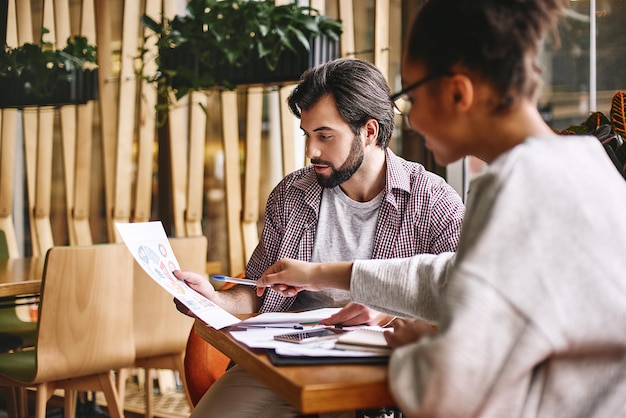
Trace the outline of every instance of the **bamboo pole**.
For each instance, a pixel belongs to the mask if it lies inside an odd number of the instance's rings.
[[[73,195],[72,219],[75,231],[76,245],[89,245],[93,243],[91,229],[89,221],[90,207],[90,195],[92,174],[91,170],[92,166],[93,131],[92,127],[93,123],[94,102],[90,101],[77,107],[77,133],[75,169],[75,181]],[[80,33],[93,43],[96,38],[94,0],[82,0],[82,5],[80,29]]]
[[[13,214],[14,194],[16,142],[17,114],[17,109],[2,109],[0,113],[0,229],[4,231],[6,239],[9,258],[15,258],[19,257],[19,249],[17,241]],[[7,45],[13,46],[17,46],[17,25],[15,1],[11,0],[6,2],[6,25],[5,40]]]
[[[115,173],[116,149],[117,116],[116,105],[116,87],[112,59],[111,6],[109,0],[95,0],[95,13],[98,17],[98,23],[96,27],[97,56],[99,71],[99,103],[101,136],[102,140],[105,186],[105,211],[108,240],[115,241],[116,232],[113,226],[114,191]]]
[[[135,128],[135,119],[137,84],[134,67],[134,58],[138,49],[138,41],[140,13],[140,2],[136,1],[124,2],[123,30],[122,39],[118,111],[118,119],[116,145],[115,183],[113,217],[113,222],[130,222],[132,206],[131,197],[131,190],[133,175],[133,147]],[[119,241],[117,235],[115,241]]]
[[[244,259],[249,260],[258,242],[258,229],[257,225],[259,218],[261,163],[262,112],[263,108],[263,88],[259,87],[248,88],[247,97],[246,126],[246,137],[244,183],[242,227],[242,233],[244,245]]]

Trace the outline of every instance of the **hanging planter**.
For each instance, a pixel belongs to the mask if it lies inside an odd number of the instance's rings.
[[[142,23],[156,35],[159,55],[155,58],[159,71],[147,79],[156,83],[160,92],[168,96],[172,92],[178,100],[190,91],[217,88],[233,89],[239,85],[278,84],[298,80],[306,69],[339,57],[339,40],[342,30],[340,21],[320,14],[317,10],[310,7],[299,6],[295,3],[277,6],[270,0],[189,0],[186,15],[158,23],[147,15],[142,16]],[[142,58],[146,60],[147,51],[143,51]]]
[[[337,41],[324,35],[309,39],[309,50],[299,44],[295,51],[287,50],[282,53],[274,69],[269,68],[264,60],[255,55],[243,64],[235,65],[227,62],[215,65],[206,65],[190,52],[188,48],[184,47],[161,51],[161,71],[172,74],[169,81],[170,88],[177,90],[188,89],[192,84],[194,89],[209,89],[217,86],[229,89],[239,85],[256,85],[279,84],[298,81],[304,71],[315,66],[339,57],[339,46]],[[184,72],[178,71],[183,64],[190,69]]]
[[[49,70],[52,74],[48,74],[43,77],[54,81],[50,89],[34,91],[28,85],[32,85],[32,81],[19,77],[0,77],[0,108],[21,108],[33,106],[59,106],[67,104],[83,104],[90,100],[95,100],[98,96],[98,69],[90,70],[76,69],[69,71],[58,69]]]
[[[58,106],[66,104],[83,104],[90,100],[98,99],[98,72],[95,66],[95,46],[89,45],[85,37],[75,37],[69,39],[66,47],[62,50],[55,50],[50,43],[41,42],[37,44],[28,43],[16,48],[7,48],[0,56],[0,108],[21,108],[33,106]],[[43,34],[49,32],[43,28]]]

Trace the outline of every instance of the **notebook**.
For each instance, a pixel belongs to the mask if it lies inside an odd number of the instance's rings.
[[[368,329],[358,329],[340,335],[337,340],[334,347],[335,349],[350,350],[365,351],[383,354],[388,354],[392,351],[385,339],[383,331]]]

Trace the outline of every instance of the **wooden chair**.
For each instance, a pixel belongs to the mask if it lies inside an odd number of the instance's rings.
[[[33,346],[36,342],[37,338],[36,322],[23,321],[18,315],[17,310],[19,305],[25,305],[24,298],[16,297],[8,297],[0,303],[0,342],[1,352],[13,349],[20,349]],[[14,341],[14,344],[5,343],[5,339]]]
[[[103,391],[111,418],[123,418],[123,408],[115,388],[112,371],[132,365],[135,357],[132,318],[133,288],[132,280],[133,262],[131,254],[123,244],[102,244],[93,246],[53,247],[47,251],[42,281],[36,345],[35,349],[0,354],[0,386],[17,388],[24,387],[36,387],[35,418],[46,418],[46,403],[57,389],[65,389],[64,404],[66,418],[74,417],[76,412],[77,391]]]
[[[4,298],[0,303],[0,352],[23,347],[29,347],[33,345],[36,340],[36,323],[23,321],[17,316],[17,307],[20,302],[19,298],[15,297],[11,298]],[[8,243],[4,231],[0,229],[0,260],[9,260],[9,255]]]
[[[186,347],[184,362],[186,384],[187,392],[190,398],[191,404],[195,407],[205,393],[211,386],[216,381],[225,373],[230,362],[230,358],[225,355],[199,336],[196,333],[193,327],[189,334]],[[217,290],[226,290],[236,285],[232,283],[226,283]],[[244,277],[243,272],[235,277]]]
[[[195,407],[205,393],[211,386],[216,381],[226,372],[230,359],[196,334],[194,329],[192,328],[188,338],[184,362],[185,368],[186,387],[190,398],[191,404]]]
[[[135,262],[134,267],[134,321],[136,356],[135,367],[145,368],[144,392],[145,400],[145,417],[153,417],[153,381],[152,374],[155,369],[167,369],[179,371],[188,401],[190,401],[186,383],[184,364],[185,349],[189,333],[193,323],[193,319],[182,314],[176,310],[172,296],[146,274],[139,264]],[[170,238],[170,244],[182,269],[198,272],[206,271],[207,245],[207,240],[205,236]],[[120,371],[118,391],[122,400],[125,393],[125,386],[128,373],[128,369]],[[190,408],[194,405],[189,402]]]

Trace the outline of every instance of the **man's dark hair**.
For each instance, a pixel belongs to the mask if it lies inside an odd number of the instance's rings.
[[[334,99],[339,113],[343,120],[350,125],[355,135],[359,133],[360,128],[370,119],[375,119],[379,125],[377,145],[383,148],[388,146],[394,127],[394,114],[392,104],[389,98],[389,87],[381,72],[372,64],[365,61],[354,59],[338,59],[320,65],[304,72],[299,83],[288,99],[288,104],[292,112],[300,119],[302,110],[308,110],[318,102],[324,95],[330,94]]]

